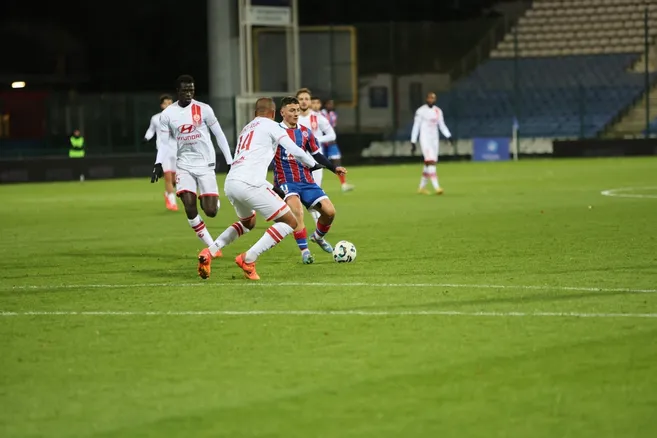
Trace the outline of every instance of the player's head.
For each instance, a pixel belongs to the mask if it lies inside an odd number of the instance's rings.
[[[297,92],[295,97],[298,99],[300,108],[301,111],[305,111],[309,109],[311,104],[311,91],[307,88],[302,88],[297,91]]]
[[[432,92],[429,92],[426,97],[426,102],[429,107],[431,107],[435,104],[436,100],[436,94]]]
[[[322,102],[320,98],[316,96],[311,96],[311,109],[315,111],[319,111],[321,110]]]
[[[324,104],[325,109],[328,111],[332,111],[334,108],[334,103],[333,99],[328,99]]]
[[[280,113],[282,117],[286,124],[290,127],[296,127],[298,120],[300,111],[299,102],[296,97],[289,96],[281,99],[280,106]]]
[[[255,117],[263,117],[268,118],[273,120],[275,117],[276,105],[273,99],[264,97],[260,98],[256,101],[255,108]]]
[[[191,102],[194,97],[195,93],[195,85],[193,77],[189,75],[182,75],[177,78],[176,84],[176,88],[178,96],[178,100],[181,105],[185,106]]]
[[[162,110],[166,109],[168,106],[172,104],[173,100],[171,96],[167,94],[164,94],[160,96],[160,106]]]

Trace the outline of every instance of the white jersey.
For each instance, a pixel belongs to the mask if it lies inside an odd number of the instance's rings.
[[[317,141],[321,144],[327,144],[336,141],[336,133],[328,120],[322,113],[311,110],[305,115],[299,115],[298,124],[302,125],[311,130]]]
[[[315,160],[293,142],[286,131],[278,123],[271,119],[263,117],[257,117],[241,130],[233,164],[225,180],[239,180],[257,186],[267,183],[267,172],[279,144],[285,148],[287,152],[291,154],[307,167],[311,168],[316,164]]]
[[[428,146],[431,144],[437,144],[439,140],[438,129],[446,138],[450,138],[451,134],[445,123],[442,110],[435,105],[430,107],[426,104],[417,109],[412,130],[411,139],[411,143],[416,143],[419,137],[421,144]]]
[[[162,137],[168,139],[174,148],[177,156],[176,166],[180,169],[196,172],[209,171],[213,172],[216,166],[216,156],[210,133],[211,130],[217,138],[218,143],[228,164],[232,164],[232,159],[226,138],[212,109],[208,104],[193,100],[187,106],[181,107],[177,101],[166,108],[160,115],[160,134],[158,140]]]

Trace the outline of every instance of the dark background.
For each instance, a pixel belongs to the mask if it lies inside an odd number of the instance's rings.
[[[6,89],[12,80],[29,80],[30,89],[75,89],[89,92],[112,91],[153,91],[170,90],[174,79],[184,71],[195,76],[199,89],[207,89],[208,68],[207,57],[208,50],[206,0],[111,1],[107,2],[73,0],[37,3],[30,1],[4,0],[0,9],[0,36],[3,52],[0,68],[0,89]],[[299,0],[300,25],[318,25],[389,22],[440,22],[460,20],[481,16],[494,15],[489,9],[494,0],[385,0],[381,1],[357,0]]]

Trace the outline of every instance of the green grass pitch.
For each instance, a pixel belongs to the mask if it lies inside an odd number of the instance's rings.
[[[147,179],[55,184],[0,186],[0,437],[424,437],[655,437],[657,426],[657,158],[634,159],[544,160],[498,163],[446,163],[438,166],[445,196],[416,195],[422,165],[351,168],[350,177],[357,191],[341,194],[337,178],[326,174],[326,188],[339,211],[329,241],[350,240],[358,247],[357,261],[339,265],[313,245],[317,263],[303,266],[292,236],[259,259],[260,284],[245,281],[232,259],[262,235],[265,225],[261,219],[256,229],[224,250],[224,258],[214,262],[212,277],[204,282],[196,275],[196,255],[202,247],[181,212],[165,211],[161,184],[151,185]],[[234,221],[234,211],[224,198],[218,217],[205,221],[214,238]],[[610,194],[625,196],[602,196],[601,191],[623,188]]]

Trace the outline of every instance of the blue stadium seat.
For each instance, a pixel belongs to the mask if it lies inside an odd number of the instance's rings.
[[[644,75],[629,72],[628,67],[638,58],[636,54],[592,55],[511,59],[491,59],[483,63],[469,75],[457,82],[450,92],[439,95],[437,104],[445,111],[446,122],[455,136],[465,138],[511,135],[512,123],[516,108],[522,136],[549,137],[597,136],[616,116],[644,93]],[[399,139],[408,139],[412,127],[412,122],[397,132]],[[657,119],[652,123],[657,133]],[[517,86],[514,78],[518,71]],[[657,78],[657,74],[653,74],[653,80]]]

